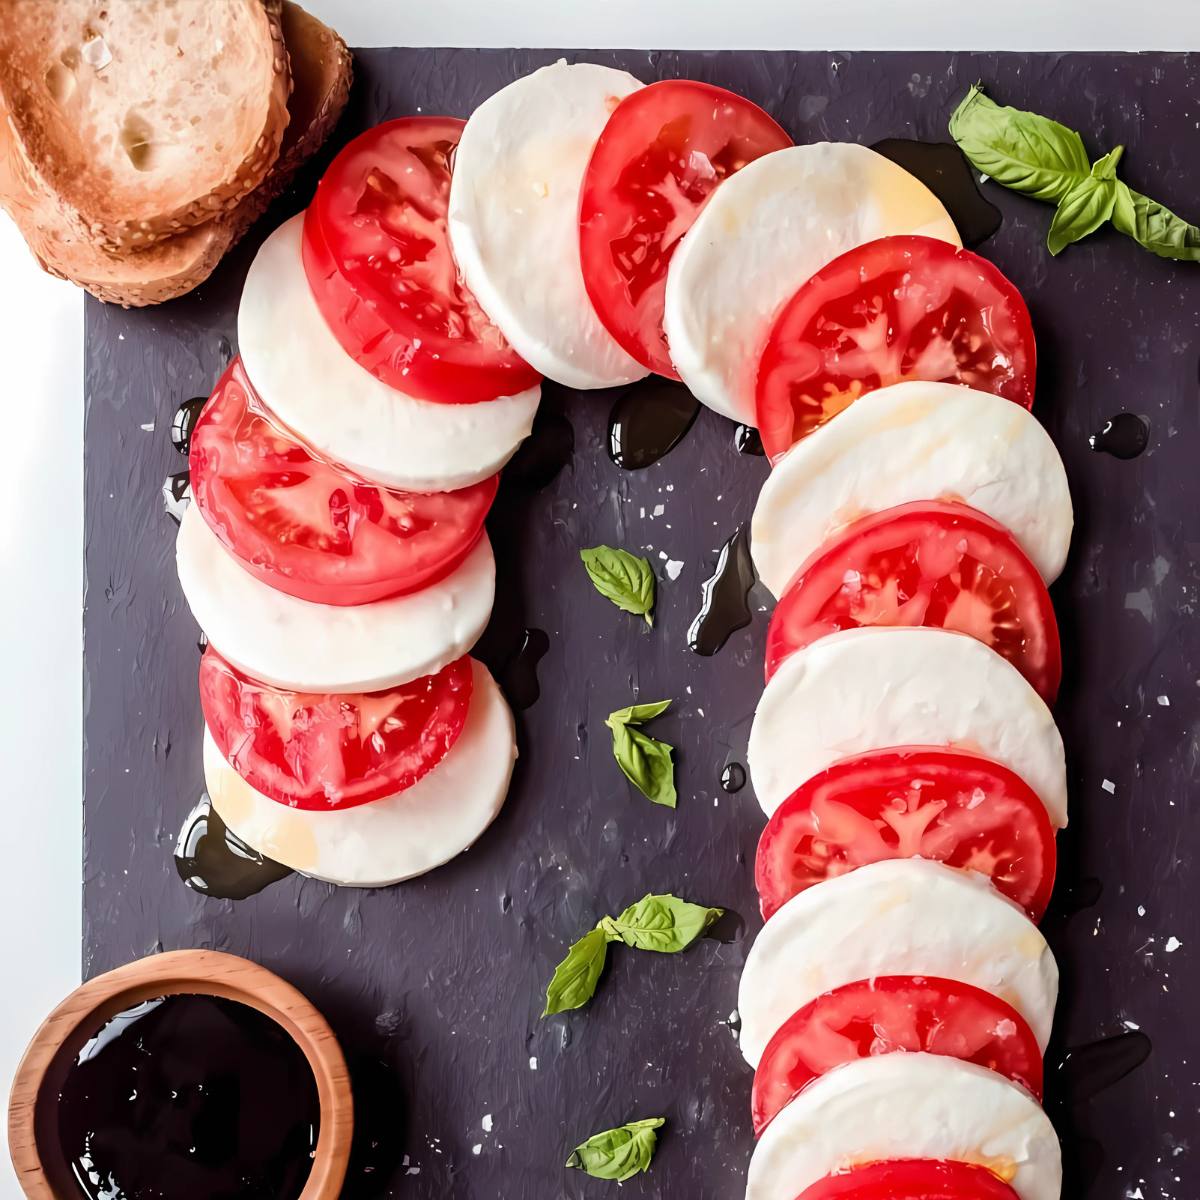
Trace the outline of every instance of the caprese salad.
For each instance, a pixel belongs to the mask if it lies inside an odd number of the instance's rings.
[[[750,732],[749,768],[767,820],[755,866],[765,925],[750,951],[740,988],[741,1050],[755,1072],[749,1200],[1056,1200],[1062,1187],[1058,1141],[1040,1105],[1042,1062],[1057,999],[1057,964],[1036,926],[1054,885],[1055,832],[1068,821],[1063,744],[1050,711],[1062,675],[1057,628],[1047,589],[1067,558],[1073,516],[1064,467],[1032,413],[1037,349],[1022,297],[993,265],[962,247],[951,217],[924,183],[872,149],[840,142],[799,145],[748,100],[696,81],[642,82],[608,66],[557,63],[516,81],[486,100],[467,121],[424,116],[390,121],[357,137],[332,161],[309,208],[268,237],[249,272],[238,313],[239,352],[200,416],[190,446],[193,499],[178,532],[178,571],[191,608],[211,641],[200,670],[206,780],[216,811],[247,844],[304,873],[358,887],[391,884],[436,866],[472,844],[501,808],[516,754],[512,717],[491,675],[468,654],[490,616],[496,572],[484,525],[500,469],[530,430],[544,377],[577,389],[610,388],[655,372],[680,379],[709,408],[759,429],[773,468],[753,514],[752,555],[761,580],[778,599],[767,637],[766,686]]]

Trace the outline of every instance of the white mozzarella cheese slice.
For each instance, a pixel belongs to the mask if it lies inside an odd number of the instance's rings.
[[[751,1154],[745,1200],[791,1200],[828,1175],[870,1162],[918,1158],[964,1162],[986,1167],[1008,1182],[1020,1200],[1060,1200],[1062,1178],[1061,1151],[1054,1127],[1040,1106],[1024,1089],[984,1067],[943,1056],[920,1053],[898,1053],[852,1061],[819,1078],[787,1105],[767,1128]]]
[[[323,812],[288,807],[263,795],[242,779],[225,760],[208,730],[204,734],[204,768],[206,785],[214,807],[230,829],[261,853],[299,872],[337,884],[362,887],[388,886],[432,870],[471,846],[494,819],[504,803],[517,753],[512,714],[493,679],[482,663],[472,661],[474,684],[468,716],[458,739],[436,767],[403,792],[348,809]]]
[[[176,558],[181,588],[199,625],[224,657],[251,677],[289,689],[320,692],[363,692],[391,687],[436,672],[472,648],[490,618],[495,588],[495,563],[486,534],[453,573],[416,592],[356,606],[329,606],[297,598],[272,588],[246,572],[210,529],[194,503],[184,514],[177,539]]]
[[[365,479],[393,488],[420,491],[454,490],[496,474],[530,432],[540,396],[540,386],[513,396],[472,404],[437,403],[411,397],[378,380],[347,354],[329,329],[308,286],[301,255],[302,214],[277,228],[261,247],[248,273],[238,313],[239,350],[249,379],[268,409],[316,452]]]
[[[755,425],[754,382],[759,357],[777,310],[808,279],[831,260],[854,247],[888,235],[919,234],[961,245],[958,233],[940,201],[915,177],[869,148],[849,143],[817,143],[785,148],[763,156],[723,182],[709,200],[671,259],[666,286],[664,326],[673,362],[687,386],[704,404],[735,420]]]
[[[792,447],[774,468],[761,491],[752,520],[750,548],[760,579],[778,598],[801,566],[835,531],[863,516],[913,501],[947,499],[966,503],[1008,527],[1048,583],[1057,578],[1067,557],[1074,515],[1064,465],[1049,435],[1028,411],[1009,400],[954,384],[912,381],[885,387],[861,397],[832,420]]]
[[[1056,828],[1067,824],[1067,793],[1064,746],[1049,708],[1015,667],[989,647],[967,635],[935,628],[863,627],[831,634],[790,655],[764,689],[752,723],[747,756],[755,793],[768,816],[799,786],[836,761],[873,750],[916,745],[963,748],[1007,766],[1028,783],[1042,800]]]
[[[629,383],[649,373],[620,347],[597,317],[584,285],[579,246],[578,210],[583,176],[596,141],[618,101],[643,85],[630,74],[597,64],[557,62],[513,82],[480,105],[469,118],[455,154],[448,219],[453,250],[464,279],[482,307],[520,356],[547,377],[580,390]]]
[[[1024,1016],[1044,1052],[1050,1033],[1058,991],[1058,969],[1044,937],[1020,908],[997,891],[986,877],[921,858],[880,861],[815,885],[793,897],[768,920],[751,947],[739,985],[740,1047],[747,1062],[756,1067],[769,1040],[791,1015],[823,993],[846,984],[886,975],[934,976],[974,985],[1008,1002]]]

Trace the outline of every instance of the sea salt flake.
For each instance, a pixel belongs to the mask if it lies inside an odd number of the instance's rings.
[[[1116,790],[1116,786],[1114,782],[1108,779],[1104,779],[1102,782],[1102,787],[1104,791],[1110,794],[1115,794]]]
[[[1164,946],[1164,951],[1167,953],[1172,953],[1179,949],[1182,944],[1179,939],[1173,936],[1169,936]]]

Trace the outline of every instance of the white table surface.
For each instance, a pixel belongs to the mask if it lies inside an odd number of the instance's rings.
[[[45,1013],[79,981],[81,847],[82,297],[75,289],[40,273],[14,229],[0,213],[0,348],[6,376],[0,499],[0,760],[6,767],[5,801],[17,815],[0,880],[0,953],[7,969],[0,993],[0,1082],[5,1092],[22,1048]],[[1002,7],[983,0],[743,0],[535,0],[306,0],[308,8],[340,31],[351,45],[568,46],[839,49],[1200,49],[1200,0],[1158,0],[1152,22],[1123,0],[1010,0]],[[0,1169],[0,1198],[21,1195],[11,1174]]]

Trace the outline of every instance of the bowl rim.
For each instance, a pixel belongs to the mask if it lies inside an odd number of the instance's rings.
[[[276,1022],[300,1047],[313,1073],[318,1092],[320,1127],[310,1173],[298,1200],[337,1200],[346,1174],[353,1130],[353,1101],[349,1075],[341,1048],[327,1021],[297,988],[261,965],[232,954],[214,950],[186,949],[150,955],[85,981],[54,1008],[34,1033],[14,1076],[8,1111],[9,1152],[21,1187],[28,1200],[76,1200],[81,1193],[56,1190],[56,1180],[64,1171],[60,1160],[55,1168],[49,1151],[44,1158],[39,1143],[39,1100],[48,1077],[63,1060],[64,1048],[78,1049],[104,1022],[132,1005],[164,995],[198,994],[222,997],[251,1006]]]

